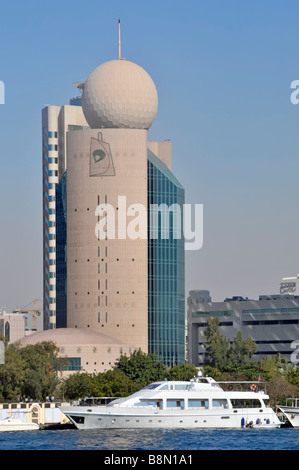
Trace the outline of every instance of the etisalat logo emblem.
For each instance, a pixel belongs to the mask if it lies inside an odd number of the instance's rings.
[[[89,174],[92,178],[92,176],[115,176],[115,170],[113,160],[109,143],[103,141],[102,133],[100,131],[98,134],[98,138],[91,138],[90,143],[90,165]]]

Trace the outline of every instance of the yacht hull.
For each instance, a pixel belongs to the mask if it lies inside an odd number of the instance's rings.
[[[259,427],[280,427],[281,424],[276,415],[271,409],[267,410],[229,410],[201,413],[188,412],[182,413],[172,413],[159,411],[152,414],[130,413],[128,409],[123,412],[118,412],[109,410],[104,407],[95,407],[87,408],[79,406],[60,409],[78,429],[93,429],[97,428],[108,429],[133,429],[156,428],[212,428],[239,428],[254,427],[257,423]]]
[[[21,431],[26,431],[39,430],[40,428],[41,427],[37,424],[33,423],[25,423],[18,420],[12,420],[8,419],[0,422],[0,432]]]
[[[279,409],[287,418],[289,422],[293,428],[299,428],[299,408],[295,408],[286,406],[280,406]]]

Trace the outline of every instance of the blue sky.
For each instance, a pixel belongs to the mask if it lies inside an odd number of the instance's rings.
[[[0,78],[5,84],[5,104],[0,106],[0,304],[9,310],[27,305],[35,298],[42,299],[42,233],[41,110],[46,104],[64,105],[76,91],[71,84],[85,78],[101,63],[117,57],[117,21],[121,19],[122,39],[122,56],[143,66],[152,77],[158,90],[159,106],[157,117],[149,133],[149,140],[171,139],[173,146],[173,171],[186,189],[186,203],[204,204],[204,244],[200,251],[186,253],[186,292],[191,289],[209,289],[214,300],[223,300],[225,296],[240,295],[256,298],[260,294],[278,293],[280,277],[295,275],[299,272],[299,219],[298,215],[299,131],[299,107],[290,103],[291,81],[299,79],[298,21],[299,3],[295,1],[255,0],[248,1],[152,0],[148,2],[134,1],[54,0],[49,3],[11,0],[1,7],[0,26]]]

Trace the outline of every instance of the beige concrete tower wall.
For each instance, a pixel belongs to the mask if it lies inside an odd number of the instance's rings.
[[[66,146],[66,135],[69,130],[69,127],[89,127],[84,116],[81,106],[65,105],[60,109],[58,120],[59,136],[58,145],[59,143],[59,177],[62,177],[63,173],[67,169]]]
[[[172,167],[171,154],[172,146],[170,141],[156,142],[158,141],[151,141],[147,143],[148,148],[162,161],[166,164],[166,165],[171,171]]]
[[[119,206],[119,196],[126,197],[126,206],[141,204],[147,210],[147,131],[131,129],[92,129],[67,133],[67,310],[67,327],[87,327],[101,332],[147,352],[148,348],[148,268],[147,239],[118,239],[118,217],[125,215]],[[99,136],[100,131],[106,147],[110,146],[112,160],[105,176],[90,176],[90,163],[91,145]],[[115,209],[115,220],[116,238],[98,241],[95,230],[98,219],[94,214],[98,204],[108,203]],[[135,217],[127,216],[127,224]]]

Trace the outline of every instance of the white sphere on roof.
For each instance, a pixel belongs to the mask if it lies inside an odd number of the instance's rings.
[[[155,118],[158,107],[158,97],[156,88],[152,79],[146,71],[141,67],[133,62],[122,59],[116,59],[104,63],[97,67],[90,75],[84,85],[82,97],[82,106],[85,117],[90,127],[95,129],[102,128],[122,128],[149,129]]]

